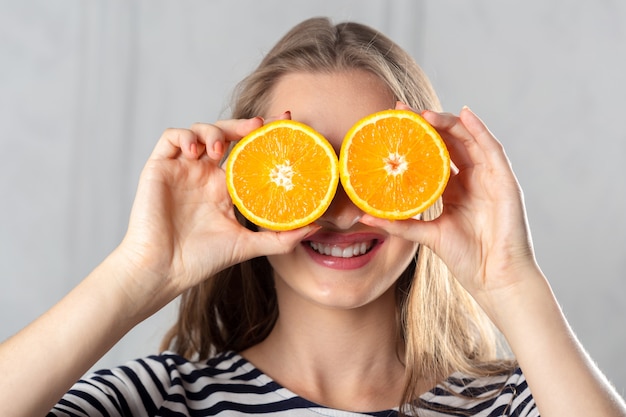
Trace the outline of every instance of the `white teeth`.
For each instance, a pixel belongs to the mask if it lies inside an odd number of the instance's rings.
[[[344,248],[334,245],[330,245],[311,241],[309,243],[310,247],[319,253],[330,256],[348,258],[365,254],[371,246],[373,242],[362,242],[351,245]]]

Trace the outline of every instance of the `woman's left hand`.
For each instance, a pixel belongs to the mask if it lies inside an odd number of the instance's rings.
[[[522,192],[502,146],[478,117],[465,106],[457,117],[451,114],[425,111],[422,116],[436,128],[446,143],[453,162],[459,170],[452,173],[443,197],[443,214],[433,221],[414,220],[388,221],[367,215],[362,218],[363,223],[384,229],[390,233],[428,246],[441,258],[459,281],[485,309],[489,311],[490,294],[516,285],[529,271],[538,272],[536,264],[524,206]]]
[[[442,258],[460,283],[467,289],[504,335],[521,368],[542,416],[626,416],[626,405],[582,348],[566,321],[545,277],[536,263],[526,217],[522,193],[502,146],[477,116],[465,107],[458,116],[427,111],[422,114],[439,132],[447,144],[451,157],[459,170],[451,176],[443,197],[444,208],[442,214],[433,221],[407,220],[393,222],[368,216],[362,216],[362,223],[385,229],[390,233],[426,245]]]

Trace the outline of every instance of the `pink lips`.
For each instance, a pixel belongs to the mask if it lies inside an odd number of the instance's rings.
[[[317,263],[329,268],[341,270],[348,270],[361,268],[371,261],[377,251],[383,243],[384,237],[378,234],[368,233],[359,233],[345,234],[325,232],[315,233],[310,239],[302,242],[304,248],[311,258]]]

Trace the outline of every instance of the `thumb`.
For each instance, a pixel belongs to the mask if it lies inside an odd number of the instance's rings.
[[[403,239],[413,241],[433,249],[436,244],[437,231],[436,220],[428,221],[418,220],[414,218],[403,220],[389,220],[376,217],[368,214],[364,214],[359,221],[366,225],[384,230],[391,235],[403,238]]]
[[[252,246],[249,251],[256,256],[283,254],[291,252],[299,243],[319,230],[322,227],[315,224],[311,224],[297,229],[286,231],[263,231],[255,232],[249,242]]]

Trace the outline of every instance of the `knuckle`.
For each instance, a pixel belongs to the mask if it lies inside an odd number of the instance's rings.
[[[192,132],[187,129],[179,128],[166,128],[162,135],[162,138],[171,141],[175,142],[179,142],[192,136]]]
[[[199,137],[206,143],[217,140],[219,140],[224,137],[224,133],[222,129],[216,124],[200,123],[194,123],[190,129]]]

